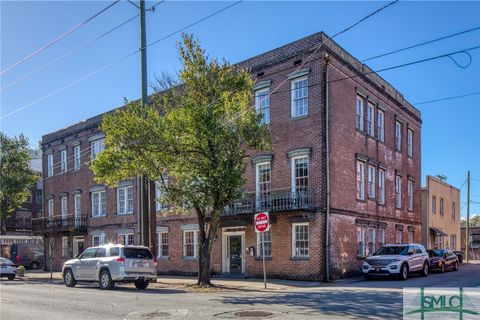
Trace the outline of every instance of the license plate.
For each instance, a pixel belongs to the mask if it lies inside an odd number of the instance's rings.
[[[142,262],[137,262],[136,265],[136,267],[143,268],[145,267],[145,264]]]
[[[378,272],[381,270],[378,268],[376,268],[375,271]]]

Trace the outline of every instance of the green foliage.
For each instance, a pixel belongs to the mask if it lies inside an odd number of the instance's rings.
[[[470,226],[476,226],[480,227],[480,214],[478,214],[474,216],[470,219]]]
[[[27,199],[30,193],[30,189],[33,185],[39,179],[39,175],[32,170],[29,166],[30,156],[28,148],[28,140],[22,135],[10,138],[0,131],[0,217],[2,220],[2,232],[5,232],[3,222],[15,212],[15,210],[22,206]]]

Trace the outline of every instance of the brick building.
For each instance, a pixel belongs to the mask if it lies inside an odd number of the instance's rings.
[[[398,91],[322,33],[317,33],[241,62],[237,66],[249,68],[256,83],[254,89],[256,109],[263,114],[263,121],[269,126],[273,140],[272,151],[251,154],[245,175],[244,195],[226,208],[212,253],[212,272],[256,276],[261,275],[261,239],[255,234],[252,223],[253,214],[258,211],[270,211],[272,226],[265,239],[267,273],[271,277],[323,280],[328,272],[332,278],[345,277],[359,272],[362,259],[384,243],[413,241],[421,242],[420,192],[420,139],[421,125],[420,112],[407,102]],[[41,231],[55,240],[55,257],[72,256],[83,247],[107,241],[138,243],[139,239],[136,181],[122,181],[115,190],[95,184],[91,172],[86,165],[103,147],[102,133],[98,129],[102,114],[43,137],[44,163],[45,214],[54,217],[46,220]],[[168,205],[151,202],[151,209],[156,212],[157,237],[153,249],[159,254],[158,272],[191,274],[197,271],[197,250],[198,226],[193,215],[177,215],[169,211]],[[152,182],[150,192],[152,199],[160,192]],[[57,259],[57,268],[63,260]]]

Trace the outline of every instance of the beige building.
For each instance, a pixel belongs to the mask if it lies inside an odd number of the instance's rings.
[[[422,188],[421,194],[422,210],[422,242],[428,249],[443,248],[449,248],[455,250],[460,250],[460,190],[436,177],[430,176],[426,176],[426,187]]]

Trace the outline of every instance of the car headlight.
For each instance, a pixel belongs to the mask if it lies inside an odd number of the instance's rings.
[[[363,267],[364,269],[368,269],[369,268],[368,264],[364,263]]]

